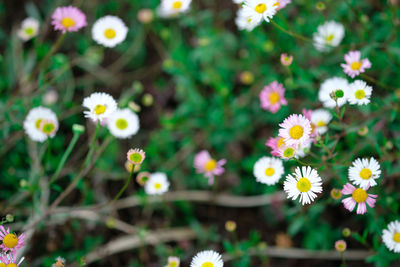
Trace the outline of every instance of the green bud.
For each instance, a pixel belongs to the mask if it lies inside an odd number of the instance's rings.
[[[147,107],[152,105],[154,103],[154,99],[152,95],[148,93],[147,93],[143,95],[142,100],[142,104]]]
[[[74,124],[72,127],[73,132],[78,134],[82,134],[85,130],[85,127],[82,125],[78,124]]]
[[[6,217],[6,221],[9,222],[13,222],[14,220],[14,216],[10,214],[7,214]]]
[[[339,89],[335,91],[335,95],[337,98],[341,98],[345,95],[344,94],[343,90]]]
[[[349,237],[351,234],[351,230],[348,228],[344,228],[342,232],[343,236],[345,237]]]

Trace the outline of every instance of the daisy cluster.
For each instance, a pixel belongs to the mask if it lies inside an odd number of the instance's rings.
[[[23,261],[24,257],[18,258],[19,251],[25,244],[25,234],[18,235],[2,225],[0,225],[0,240],[2,243],[0,247],[2,251],[0,254],[0,266],[11,267],[19,267]]]

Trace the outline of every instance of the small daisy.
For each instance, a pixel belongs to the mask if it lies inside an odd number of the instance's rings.
[[[194,160],[194,166],[198,174],[199,173],[203,173],[205,177],[209,179],[209,185],[212,185],[214,182],[214,177],[215,175],[219,176],[223,174],[225,170],[223,166],[226,162],[225,158],[218,161],[217,161],[211,157],[208,151],[204,150],[195,155]]]
[[[237,15],[235,21],[236,24],[239,30],[244,30],[251,31],[261,23],[260,21],[257,21],[253,19],[251,15],[250,15],[242,8],[240,8],[237,13]]]
[[[220,254],[214,251],[210,250],[206,250],[198,253],[194,256],[191,262],[190,267],[223,267],[223,262],[222,258]]]
[[[273,113],[276,113],[281,107],[281,105],[287,105],[287,101],[284,97],[285,89],[282,84],[278,83],[277,81],[273,81],[273,82],[263,88],[259,95],[261,106],[263,109],[268,110]]]
[[[310,139],[308,142],[301,144],[295,149],[295,154],[294,158],[296,158],[296,159],[305,157],[309,152],[310,151],[312,142],[315,139]]]
[[[291,55],[285,54],[287,53],[282,53],[280,57],[280,61],[282,65],[286,66],[290,66],[292,64],[293,60],[293,56]]]
[[[272,149],[271,154],[272,155],[278,157],[280,157],[279,148],[280,148],[285,144],[283,140],[285,139],[283,138],[278,136],[276,137],[270,137],[267,141],[265,145],[271,148]]]
[[[65,267],[66,261],[65,259],[61,257],[57,257],[56,260],[56,261],[53,265],[52,263],[52,267]]]
[[[24,122],[24,129],[27,135],[34,141],[43,142],[49,138],[53,138],[58,128],[58,122],[57,117],[54,112],[47,108],[39,106],[30,110]]]
[[[21,234],[20,237],[13,233],[11,233],[9,228],[5,228],[4,226],[0,225],[0,241],[1,239],[2,243],[0,246],[4,252],[6,252],[10,251],[13,253],[18,250],[22,247],[24,246],[25,236],[25,234]]]
[[[117,103],[111,95],[104,93],[92,93],[91,95],[85,98],[82,105],[84,107],[89,109],[89,111],[84,111],[85,117],[92,119],[94,122],[106,120],[109,116],[117,110]]]
[[[317,27],[317,32],[313,34],[314,45],[316,49],[322,52],[328,51],[333,47],[337,47],[341,42],[343,38],[345,33],[344,26],[341,24],[334,21],[329,21]]]
[[[92,37],[97,43],[102,45],[106,47],[113,47],[119,44],[124,41],[127,35],[128,29],[123,21],[119,17],[107,15],[97,20],[94,24],[92,28]]]
[[[296,146],[289,146],[285,144],[284,144],[278,148],[278,156],[283,159],[286,160],[288,160],[296,157],[297,151]]]
[[[164,267],[179,267],[180,265],[180,259],[177,257],[168,257],[168,262],[166,266]]]
[[[16,253],[10,253],[6,254],[0,255],[0,260],[4,265],[6,267],[19,267],[23,261],[24,259],[24,257],[22,257],[18,262]],[[0,265],[1,267],[1,263]]]
[[[250,17],[253,22],[254,19],[255,23],[260,23],[263,19],[267,22],[269,22],[272,17],[276,14],[278,6],[277,4],[277,0],[245,0],[242,8],[244,9],[243,13],[246,17]]]
[[[349,85],[347,80],[343,78],[335,77],[326,80],[321,84],[318,95],[319,100],[321,101],[324,107],[328,108],[332,108],[336,107],[336,102],[338,106],[340,107],[344,105],[347,101],[348,94],[350,89],[349,90]],[[331,94],[336,94],[334,93],[338,91],[344,92],[342,97],[338,97],[336,101],[331,97]]]
[[[254,176],[256,177],[256,181],[262,183],[269,185],[273,185],[277,183],[282,176],[284,172],[283,163],[282,165],[282,160],[276,158],[270,157],[263,157],[259,159],[258,159],[254,166],[253,171]]]
[[[396,220],[389,223],[386,229],[383,230],[382,239],[388,249],[396,253],[400,253],[400,222]]]
[[[137,183],[142,186],[144,186],[148,180],[150,175],[150,173],[146,172],[142,172],[138,173],[138,174],[136,178]]]
[[[38,20],[34,18],[28,17],[22,21],[21,27],[18,31],[17,33],[18,37],[24,41],[27,41],[31,39],[36,36],[37,36],[39,28],[39,22]]]
[[[348,182],[347,184],[343,186],[342,193],[344,195],[350,195],[351,193],[351,197],[348,197],[342,200],[342,202],[345,208],[351,212],[355,207],[358,203],[357,212],[357,214],[363,214],[367,212],[366,203],[372,208],[375,206],[377,195],[368,194],[367,192],[368,188],[365,189],[361,188],[356,188]]]
[[[127,158],[131,163],[135,165],[139,165],[142,164],[145,158],[145,152],[141,149],[136,148],[134,149],[130,149],[127,154]]]
[[[139,119],[138,115],[133,112],[129,108],[121,109],[116,111],[109,116],[107,123],[108,128],[112,135],[117,138],[124,139],[129,138],[137,133],[140,127],[139,124]]]
[[[353,182],[354,185],[358,185],[362,188],[368,188],[377,185],[375,179],[379,178],[381,174],[380,166],[377,160],[372,157],[368,160],[367,158],[359,159],[359,158],[352,162],[352,166],[349,168],[348,172],[349,176],[349,180]]]
[[[365,72],[365,69],[368,69],[372,67],[371,63],[368,58],[362,59],[361,58],[361,52],[359,51],[351,51],[347,54],[345,54],[344,58],[346,62],[346,64],[341,63],[341,66],[346,74],[352,78],[353,78],[361,73]]]
[[[311,123],[314,128],[318,134],[322,135],[322,134],[326,133],[328,129],[327,125],[328,125],[332,118],[332,117],[331,113],[326,110],[322,109],[318,109],[311,112]]]
[[[168,191],[170,184],[165,173],[157,172],[150,175],[149,178],[144,187],[146,194],[151,195],[159,195],[163,194]]]
[[[284,183],[284,191],[288,194],[288,198],[292,198],[292,200],[296,200],[300,194],[299,202],[303,203],[302,205],[306,204],[310,204],[317,197],[316,193],[322,193],[322,180],[316,170],[308,166],[307,167],[303,166],[302,168],[298,167],[295,169],[295,173],[290,174],[286,177],[286,181]]]
[[[287,5],[291,3],[291,0],[277,0],[276,6],[277,4],[277,10],[279,10],[283,9]]]
[[[79,30],[87,25],[86,19],[86,15],[82,11],[75,7],[71,6],[64,7],[60,7],[56,8],[56,9],[52,15],[52,20],[51,24],[53,25],[55,30],[59,30],[63,33],[70,32],[75,32]]]
[[[308,143],[310,141],[311,127],[311,122],[306,118],[303,115],[293,114],[287,118],[278,126],[282,127],[279,130],[279,136],[284,138],[285,144],[289,146],[293,145],[297,146],[299,145]]]
[[[335,249],[339,252],[344,252],[346,250],[347,246],[346,242],[343,240],[339,240],[335,242]]]
[[[369,103],[370,102],[370,98],[373,90],[371,86],[368,86],[366,82],[359,80],[355,80],[354,82],[350,84],[350,88],[348,98],[349,103],[353,105],[357,104],[360,105],[365,105]]]
[[[339,189],[333,188],[330,193],[331,197],[336,200],[339,200],[342,196],[341,190]]]
[[[187,12],[190,8],[191,0],[162,0],[160,5],[158,8],[158,13],[160,17],[165,18],[176,17],[178,14]]]

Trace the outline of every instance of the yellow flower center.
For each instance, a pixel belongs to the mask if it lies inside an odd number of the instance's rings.
[[[40,127],[41,131],[47,135],[51,135],[56,130],[56,126],[54,122],[50,121],[46,121],[42,122]]]
[[[30,27],[29,27],[25,29],[25,34],[30,35],[34,34],[34,29]]]
[[[267,168],[265,171],[265,175],[268,176],[272,176],[275,172],[274,168]]]
[[[154,186],[155,189],[161,189],[162,185],[161,183],[155,183]]]
[[[38,129],[40,129],[40,124],[41,126],[42,119],[38,119],[35,123],[35,127]]]
[[[128,123],[127,120],[121,118],[117,120],[116,123],[116,127],[121,130],[123,130],[127,128],[128,127]]]
[[[203,263],[201,267],[213,267],[214,265],[214,264],[210,262],[206,262],[204,263]]]
[[[324,121],[320,121],[317,123],[317,127],[321,127],[326,126],[326,123]]]
[[[340,199],[342,195],[341,190],[337,189],[332,189],[331,192],[331,196],[332,198],[338,200],[336,199]]]
[[[393,236],[393,240],[398,243],[400,243],[400,233],[396,232]]]
[[[7,267],[19,267],[14,263],[10,263],[5,266]]]
[[[278,6],[278,8],[280,4],[278,0],[273,6]]]
[[[104,105],[99,105],[101,104],[97,105],[96,106],[94,109],[94,113],[97,115],[103,114],[106,110],[106,106]]]
[[[170,262],[168,266],[169,267],[178,267],[178,266],[177,262]]]
[[[18,243],[18,237],[14,234],[8,234],[4,237],[3,242],[3,246],[4,244],[7,248],[11,248],[10,249],[15,247]]]
[[[72,18],[66,17],[62,19],[61,24],[66,28],[67,28],[71,27],[75,25],[75,21]]]
[[[365,180],[367,180],[371,177],[372,173],[370,169],[366,168],[363,168],[360,172],[360,177]]]
[[[300,192],[308,192],[311,188],[311,183],[308,178],[303,177],[299,179],[297,183],[297,187]]]
[[[365,96],[365,91],[361,89],[357,90],[355,93],[355,97],[360,100],[361,98],[362,100]]]
[[[105,37],[108,39],[113,39],[116,35],[116,33],[114,29],[110,28],[109,28],[105,30],[104,33]]]
[[[284,157],[289,158],[293,157],[295,150],[292,148],[286,148],[283,153]]]
[[[261,14],[265,12],[267,8],[267,6],[263,3],[259,3],[261,4],[257,4],[255,8],[255,11]]]
[[[217,165],[217,163],[214,159],[210,159],[205,165],[204,167],[206,171],[211,171],[215,169]]]
[[[301,138],[303,135],[303,128],[301,126],[297,125],[293,126],[289,131],[289,134],[292,138],[297,140]]]
[[[175,1],[172,6],[174,10],[175,9],[178,9],[182,7],[182,2],[180,1]]]
[[[366,200],[368,195],[367,195],[366,191],[360,188],[356,189],[355,189],[352,194],[353,199],[358,203],[362,203]]]
[[[0,263],[0,267],[5,267],[7,266],[3,263]]]
[[[353,62],[350,66],[351,69],[354,70],[359,70],[361,68],[362,64],[361,62]]]
[[[269,100],[271,104],[273,104],[277,103],[280,99],[279,94],[277,92],[273,92],[269,94]]]
[[[142,157],[140,153],[134,153],[132,154],[131,154],[129,158],[132,162],[137,163],[141,162],[142,161]]]
[[[333,40],[334,36],[333,34],[329,34],[331,35],[327,35],[325,38],[326,42],[329,42]]]
[[[284,138],[280,138],[277,143],[277,147],[280,148],[284,143]]]

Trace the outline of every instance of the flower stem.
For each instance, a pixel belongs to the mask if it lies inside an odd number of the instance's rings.
[[[133,176],[134,171],[135,167],[135,165],[133,165],[129,175],[126,180],[125,184],[124,185],[119,192],[114,198],[111,202],[111,203],[119,199],[123,193],[124,193],[130,182]]]
[[[313,42],[311,41],[313,40],[307,37],[293,32],[284,28],[276,23],[275,21],[271,20],[270,22],[277,28],[283,32],[295,38],[301,39],[301,40],[309,42]]]
[[[89,151],[85,160],[83,166],[86,166],[85,167],[90,164],[93,154],[95,146],[98,133],[100,126],[100,122],[98,121],[96,125],[96,127],[90,146]]]

